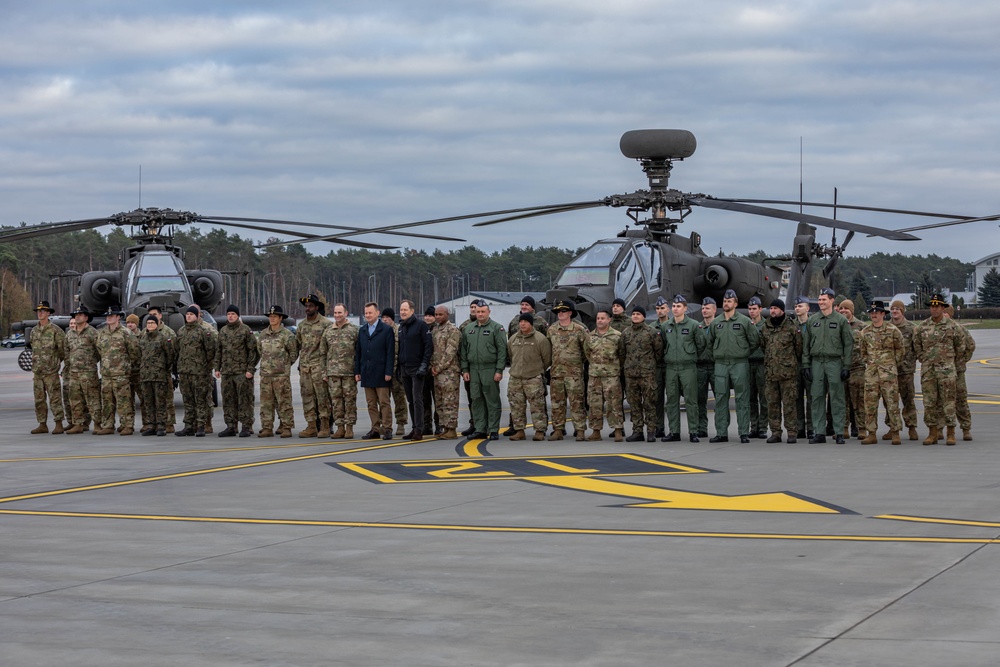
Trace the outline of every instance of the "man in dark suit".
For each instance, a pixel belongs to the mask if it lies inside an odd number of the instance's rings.
[[[423,437],[424,415],[424,383],[428,370],[433,349],[433,343],[430,331],[426,323],[415,315],[415,304],[410,300],[403,300],[400,305],[401,322],[399,326],[398,374],[401,378],[409,407],[412,429],[404,438],[420,441]]]
[[[371,301],[364,306],[364,316],[366,324],[361,326],[357,341],[354,366],[356,379],[364,389],[372,428],[363,438],[367,439],[382,438],[387,440],[392,438],[392,416],[390,405],[391,385],[395,360],[395,337],[392,329],[380,321],[378,305]]]

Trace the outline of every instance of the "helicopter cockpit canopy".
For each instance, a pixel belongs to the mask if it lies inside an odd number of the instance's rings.
[[[143,302],[143,294],[170,292],[177,293],[183,303],[193,303],[189,284],[179,260],[171,251],[148,250],[137,256],[137,259],[128,270],[128,277],[126,284],[132,286],[133,292],[126,297],[130,307],[134,302]]]
[[[557,284],[561,286],[607,286],[613,284],[615,295],[630,304],[644,287],[649,290],[658,290],[661,286],[662,260],[658,249],[648,244],[615,239],[603,241],[593,245],[572,261],[561,273]]]
[[[611,268],[614,264],[624,242],[619,240],[608,240],[596,244],[587,249],[563,269],[557,281],[558,286],[608,286],[611,282]]]

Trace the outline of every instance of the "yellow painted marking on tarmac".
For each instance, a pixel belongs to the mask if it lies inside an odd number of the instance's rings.
[[[560,476],[545,477],[541,476],[525,480],[535,483],[574,490],[654,501],[647,503],[635,504],[628,507],[708,510],[719,511],[746,511],[761,512],[839,514],[843,511],[782,492],[730,496],[686,491],[626,483],[590,477]]]
[[[883,519],[912,522],[970,526],[981,527],[1000,527],[1000,521],[981,521],[930,517],[926,517],[902,515],[887,514],[875,516],[876,519]]]
[[[257,467],[308,460],[410,445],[413,441],[402,441],[368,446],[278,459],[175,473],[149,477],[137,478],[107,483],[53,490],[23,495],[0,498],[0,503],[4,503],[38,498],[55,496],[78,492],[105,489],[171,479],[176,479],[214,473],[253,468]]]
[[[908,536],[787,534],[645,530],[585,528],[569,528],[407,523],[389,522],[339,521],[241,518],[237,517],[211,517],[46,511],[14,510],[0,510],[0,514],[9,515],[37,516],[71,518],[91,518],[233,524],[393,529],[464,532],[607,536],[712,538],[796,541],[899,543],[949,544],[1000,544],[1000,539],[988,538],[975,538]]]
[[[434,470],[428,470],[426,474],[441,479],[453,479],[460,478],[464,480],[473,479],[494,479],[498,477],[511,477],[513,473],[505,471],[467,472],[473,469],[481,468],[481,464],[471,461],[459,461],[455,462],[427,462],[403,463],[401,467],[414,468],[438,468]]]
[[[601,472],[596,468],[591,468],[583,469],[565,465],[543,459],[529,459],[529,462],[545,467],[572,474],[591,474]]]
[[[476,439],[474,440],[470,440],[463,445],[462,450],[464,456],[473,457],[483,457],[484,455],[479,448],[487,441],[484,439]]]

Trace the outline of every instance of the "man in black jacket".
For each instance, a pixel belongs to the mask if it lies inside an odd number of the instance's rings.
[[[395,356],[394,352],[395,344],[393,330],[379,320],[379,311],[376,303],[370,302],[365,305],[364,312],[365,324],[361,326],[357,340],[354,366],[356,379],[365,390],[368,411],[372,426],[365,439],[383,438],[392,439],[392,413],[390,407],[390,392]]]
[[[429,327],[423,320],[415,316],[415,304],[409,300],[403,300],[400,305],[399,346],[397,362],[397,371],[402,380],[410,412],[412,429],[404,439],[421,440],[423,433],[424,399],[423,390],[425,378],[428,370],[433,349],[433,342]]]

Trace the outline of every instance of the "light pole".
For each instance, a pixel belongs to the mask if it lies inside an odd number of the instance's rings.
[[[425,271],[425,273],[433,278],[434,282],[434,304],[435,306],[440,303],[438,295],[438,280],[436,274],[429,272]]]

